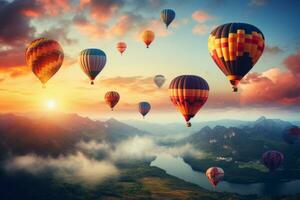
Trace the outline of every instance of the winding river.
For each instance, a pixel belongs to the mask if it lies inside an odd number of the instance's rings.
[[[184,161],[181,157],[175,157],[171,155],[167,154],[161,154],[156,157],[156,159],[149,165],[158,167],[164,170],[169,174],[181,179],[198,185],[204,188],[212,191],[221,192],[238,193],[236,194],[246,195],[255,194],[261,196],[278,196],[292,194],[300,193],[300,180],[285,182],[260,183],[248,184],[242,184],[232,183],[224,181],[218,184],[217,188],[212,187],[208,181],[204,173],[195,171],[186,163]]]

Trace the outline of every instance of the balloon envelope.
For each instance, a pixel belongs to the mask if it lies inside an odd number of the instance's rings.
[[[139,111],[143,117],[147,115],[147,114],[150,110],[151,109],[151,105],[147,102],[140,102],[139,105]]]
[[[224,172],[222,168],[216,167],[210,167],[208,170],[207,168],[206,175],[208,179],[215,188],[219,182],[223,180],[224,176]]]
[[[190,119],[193,118],[206,102],[208,98],[209,92],[209,87],[207,82],[202,78],[198,76],[192,75],[183,75],[177,77],[173,79],[169,86],[170,99],[173,104],[177,107],[182,114],[186,121],[189,128],[191,126]]]
[[[106,55],[102,50],[98,49],[86,49],[82,51],[81,52],[79,58],[81,68],[90,79],[91,80],[91,84],[94,84],[94,82],[93,82],[97,75],[101,72],[104,67],[106,63]]]
[[[264,164],[270,171],[274,171],[275,170],[283,163],[284,157],[282,153],[278,151],[272,150],[264,153],[262,157],[262,160]]]
[[[110,91],[106,93],[105,96],[105,101],[108,106],[109,104],[109,106],[111,109],[112,110],[119,101],[120,97],[119,93],[115,91]]]
[[[154,78],[154,83],[158,86],[156,87],[161,88],[163,84],[164,84],[166,79],[165,78],[163,75],[156,75]]]
[[[252,68],[256,63],[261,56],[263,52],[264,48],[264,36],[262,32],[256,27],[252,25],[243,23],[227,23],[219,26],[212,31],[209,37],[208,42],[208,46],[209,52],[212,58],[216,64],[227,77],[232,85],[233,87],[233,91],[237,92],[237,87],[240,81]]]
[[[291,126],[293,127],[290,127],[284,130],[282,135],[284,140],[289,144],[293,144],[297,142],[300,138],[300,128],[296,126]]]
[[[147,47],[148,49],[149,47],[149,46],[153,41],[155,37],[155,36],[154,32],[150,30],[145,30],[147,31],[142,32],[142,39],[146,45]]]
[[[170,9],[164,9],[163,11],[162,9],[160,16],[163,22],[165,23],[166,27],[167,29],[168,27],[175,18],[176,15],[174,10]]]
[[[64,53],[62,48],[58,42],[57,41],[45,38],[40,38],[31,42],[29,46],[27,48],[25,54],[26,61],[27,65],[31,68],[33,72],[39,79],[44,86],[50,78],[59,70],[63,62],[64,57]]]
[[[127,46],[125,42],[120,42],[118,43],[117,43],[116,47],[121,54],[122,55],[125,50],[126,50]]]

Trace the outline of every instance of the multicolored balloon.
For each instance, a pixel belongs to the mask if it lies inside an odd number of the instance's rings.
[[[127,46],[125,42],[118,42],[116,46],[116,47],[121,54],[122,55],[125,50],[126,50]]]
[[[115,91],[110,91],[105,94],[105,98],[104,98],[107,105],[109,105],[109,106],[113,112],[113,109],[119,101],[120,97],[119,93]]]
[[[188,127],[191,127],[190,119],[193,118],[206,102],[208,98],[209,92],[209,87],[207,82],[202,78],[198,76],[192,75],[183,75],[177,77],[173,79],[169,86],[170,98],[172,102],[179,110],[182,114],[186,121]]]
[[[79,61],[82,69],[89,78],[90,78],[92,86],[94,84],[94,80],[99,73],[101,72],[105,65],[107,60],[106,55],[103,51],[99,49],[95,49],[91,48],[92,49],[86,49],[80,52]]]
[[[154,82],[158,88],[161,88],[163,84],[164,84],[166,80],[164,76],[162,75],[156,75],[154,78]]]
[[[175,18],[176,15],[174,10],[170,9],[165,9],[161,11],[160,16],[163,22],[165,23],[166,27],[167,29],[168,27]]]
[[[243,23],[228,23],[219,26],[212,31],[209,37],[208,42],[208,46],[209,52],[212,58],[216,64],[222,71],[226,75],[233,87],[233,91],[237,92],[238,88],[237,87],[240,81],[252,68],[257,62],[261,56],[263,52],[265,44],[264,43],[265,41],[263,33],[256,27],[252,25]]]
[[[221,180],[222,181],[224,177],[224,170],[222,168],[216,167],[210,167],[208,170],[207,168],[206,175],[208,179],[215,188]]]
[[[147,30],[141,33],[143,34],[141,35],[143,40],[147,47],[148,49],[149,47],[149,46],[153,41],[155,37],[155,36],[154,32],[150,30]]]
[[[150,110],[151,109],[151,105],[147,102],[140,102],[139,105],[139,111],[143,117],[144,118]]]
[[[62,48],[58,42],[57,41],[45,38],[40,38],[31,42],[29,46],[27,48],[25,53],[25,57],[27,65],[31,68],[33,72],[38,78],[41,82],[43,85],[44,89],[45,85],[50,78],[59,70],[63,62],[64,58],[64,53]]]
[[[275,170],[283,163],[284,157],[282,153],[278,151],[272,150],[265,152],[262,157],[262,160],[264,164],[270,171],[274,171]]]

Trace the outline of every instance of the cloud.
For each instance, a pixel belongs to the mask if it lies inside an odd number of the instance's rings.
[[[206,12],[201,10],[198,10],[192,13],[192,17],[195,21],[199,23],[203,23],[213,18],[213,17]]]
[[[80,3],[81,7],[84,8],[88,8],[91,17],[98,22],[103,23],[105,23],[121,9],[125,2],[122,0],[100,0],[102,1],[96,0],[81,0]]]
[[[250,73],[241,84],[242,89],[241,96],[241,104],[254,105],[263,105],[272,106],[276,105],[293,106],[300,106],[300,85],[297,83],[299,82],[300,74],[296,74],[289,70],[289,71],[284,72],[277,68],[273,68],[269,70],[262,73]]]
[[[265,52],[273,55],[280,53],[284,52],[282,51],[284,50],[277,46],[269,46],[267,45],[264,50]]]
[[[71,8],[71,4],[72,4],[70,0],[36,0],[41,6],[43,9],[43,13],[39,14],[40,15],[59,16],[57,15],[64,14],[72,9]]]
[[[268,2],[268,0],[251,0],[250,5],[255,6],[263,6],[267,4]]]
[[[287,57],[283,62],[289,70],[293,73],[300,74],[300,50],[294,54]]]
[[[211,28],[207,25],[205,24],[198,24],[194,26],[192,30],[193,33],[197,35],[201,35],[205,34],[210,31]]]
[[[110,162],[104,160],[100,161],[87,157],[79,151],[76,155],[61,156],[57,158],[47,157],[48,158],[38,156],[34,154],[31,154],[23,156],[18,156],[7,162],[6,167],[8,171],[24,170],[35,175],[44,172],[49,171],[53,172],[56,177],[63,178],[65,181],[91,185],[97,184],[102,182],[108,179],[118,176],[119,172],[117,168]]]
[[[77,40],[75,39],[73,39],[68,36],[70,27],[71,25],[68,21],[64,21],[59,24],[54,26],[53,26],[39,34],[40,37],[44,37],[56,40],[63,44],[71,45],[77,43]]]

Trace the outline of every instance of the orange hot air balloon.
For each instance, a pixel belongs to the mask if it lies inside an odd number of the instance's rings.
[[[122,55],[125,50],[126,50],[127,46],[125,42],[118,42],[116,46],[116,47],[121,54]]]
[[[209,91],[209,87],[207,82],[202,78],[198,76],[192,75],[184,75],[176,77],[170,84],[169,87],[170,98],[173,104],[177,107],[184,117],[189,128],[191,126],[190,119],[193,118],[206,102],[208,98]]]
[[[27,65],[31,68],[33,72],[39,79],[43,85],[44,89],[45,85],[50,78],[59,70],[63,62],[64,57],[64,53],[62,48],[58,42],[57,41],[45,38],[40,38],[31,42],[29,46],[27,48],[25,53],[25,57]]]
[[[150,30],[147,30],[142,33],[142,38],[147,47],[148,49],[149,47],[149,46],[153,41],[155,37],[155,36],[154,32]]]
[[[216,167],[210,167],[208,170],[207,168],[206,175],[208,179],[215,188],[219,182],[223,180],[224,176],[224,172],[222,168]]]
[[[256,27],[252,25],[243,23],[230,23],[217,26],[211,33],[208,40],[208,46],[209,52],[212,58],[216,64],[227,77],[231,83],[234,92],[237,92],[238,88],[237,87],[240,81],[252,68],[257,62],[261,56],[263,52],[264,48],[264,36],[262,32]]]
[[[109,106],[113,112],[113,109],[118,102],[119,102],[120,96],[118,92],[112,91],[110,91],[106,93],[105,96],[105,101],[108,106],[109,104]]]

